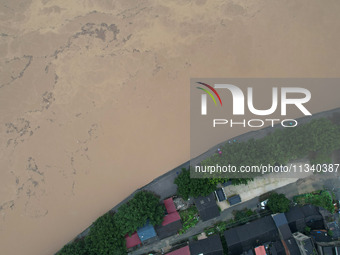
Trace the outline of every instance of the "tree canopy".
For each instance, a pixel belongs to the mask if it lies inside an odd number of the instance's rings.
[[[146,224],[147,220],[153,225],[157,225],[162,223],[164,216],[165,209],[163,204],[160,203],[158,196],[151,192],[147,191],[140,191],[127,203],[122,205],[118,210],[118,211],[115,215],[116,224],[119,227],[123,234],[132,234],[137,228],[141,227]]]
[[[114,219],[114,215],[111,213],[106,213],[106,214],[97,219],[93,224],[90,229],[89,235],[82,239],[66,245],[58,252],[58,255],[96,255],[100,254],[111,255],[121,255],[126,254],[125,240],[120,230],[117,226]]]
[[[158,196],[151,192],[147,191],[140,191],[129,201],[118,209],[118,212],[114,214],[109,212],[97,219],[90,228],[90,232],[85,238],[66,245],[58,252],[58,255],[97,255],[101,254],[110,255],[121,255],[127,253],[125,243],[125,234],[132,234],[139,227],[143,226],[148,220],[153,225],[161,224],[163,219],[165,210],[164,205],[160,203]]]
[[[283,194],[272,193],[269,198],[267,204],[268,208],[274,213],[281,213],[288,212],[288,211],[290,207],[290,200]]]
[[[190,170],[183,168],[182,167],[182,172],[179,174],[175,180],[175,184],[178,186],[177,191],[178,195],[185,199],[187,199],[191,196],[195,197],[208,195],[210,193],[214,191],[216,187],[216,184],[209,181],[210,179],[203,178],[201,179],[194,178],[190,178]]]

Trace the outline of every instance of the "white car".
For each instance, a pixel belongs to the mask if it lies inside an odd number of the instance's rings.
[[[260,203],[258,206],[261,210],[265,210],[266,208],[266,204],[267,206],[268,199],[265,200],[261,202]]]

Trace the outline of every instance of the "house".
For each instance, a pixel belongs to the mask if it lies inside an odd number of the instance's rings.
[[[190,254],[193,255],[202,255],[200,254],[208,255],[223,255],[223,248],[219,235],[213,235],[209,237],[204,239],[192,242],[189,244]]]
[[[286,253],[286,254],[297,255],[301,255],[300,250],[294,238],[292,237],[290,238],[289,238],[283,241],[283,246],[285,247]]]
[[[226,195],[223,189],[224,188],[217,188],[219,189],[215,190],[215,194],[219,202],[225,201],[226,199]]]
[[[158,240],[158,238],[154,228],[149,222],[149,220],[148,220],[145,225],[137,229],[137,233],[140,240],[143,244],[148,244],[153,242],[154,241]]]
[[[297,232],[293,234],[294,239],[295,239],[298,246],[302,255],[312,255],[316,254],[316,251],[313,242],[311,238],[299,232]]]
[[[286,213],[285,214],[287,220],[290,228],[293,233],[296,232],[303,232],[306,226],[305,219],[304,215],[301,209],[302,208],[298,206],[294,206],[296,207],[293,207]]]
[[[284,213],[277,213],[279,214],[272,215],[272,217],[278,230],[281,240],[282,243],[287,254],[292,254],[296,255],[300,254],[299,248],[295,240],[292,236],[292,233],[288,225],[288,222],[286,217]]]
[[[181,248],[173,251],[169,253],[165,254],[168,255],[191,255],[190,252],[189,246],[188,245],[186,246]]]
[[[169,199],[164,200],[164,205],[166,209],[166,212],[161,225],[155,227],[159,239],[162,239],[173,235],[177,233],[182,227],[181,219],[179,214],[176,209],[176,207],[174,203],[172,198],[167,198]]]
[[[235,195],[230,197],[229,196],[228,201],[231,206],[241,202],[241,197],[239,195]]]
[[[306,205],[301,207],[299,206],[292,207],[285,215],[287,219],[290,228],[293,233],[296,232],[303,232],[306,226],[310,227],[312,229],[323,229],[324,227],[323,218],[319,211],[317,207],[312,205]]]
[[[137,233],[138,232],[134,232],[130,237],[127,233],[127,235],[125,235],[126,244],[126,248],[128,249],[132,248],[141,244],[141,241]]]
[[[214,193],[211,193],[211,194],[205,197],[199,197],[194,200],[196,206],[199,212],[200,218],[203,220],[201,221],[206,221],[210,219],[214,218],[220,215],[220,212],[215,200]]]
[[[271,216],[266,216],[250,223],[227,230],[224,233],[224,235],[230,254],[237,255],[252,248],[263,244],[267,242],[274,242],[280,240],[279,234],[276,226]]]
[[[312,230],[310,234],[310,235],[316,243],[317,242],[331,242],[332,240],[332,239],[328,234],[326,230]]]
[[[318,207],[317,207],[313,205],[306,205],[302,207],[301,208],[305,218],[306,225],[312,229],[320,229],[324,228],[324,221],[322,216],[319,211]]]
[[[277,227],[280,234],[281,239],[283,239],[284,240],[289,238],[293,236],[292,235],[290,228],[289,228],[287,219],[284,213],[277,213],[279,214],[272,215],[272,217],[275,223],[276,227]]]

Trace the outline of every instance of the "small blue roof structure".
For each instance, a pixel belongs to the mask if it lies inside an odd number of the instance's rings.
[[[288,222],[286,217],[284,213],[279,213],[277,214],[276,214],[272,216],[275,223],[277,227],[279,227],[283,225],[288,225]]]
[[[149,222],[149,220],[148,220],[145,225],[137,229],[137,233],[142,243],[143,242],[147,240],[157,236],[157,235],[154,228]]]
[[[236,195],[232,196],[227,199],[230,205],[234,205],[241,202],[241,199],[239,195]]]
[[[226,197],[223,189],[221,188],[217,188],[219,189],[215,190],[215,193],[219,202],[225,201],[226,199]]]

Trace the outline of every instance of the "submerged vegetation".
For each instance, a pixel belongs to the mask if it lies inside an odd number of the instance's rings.
[[[272,133],[261,139],[251,139],[246,142],[242,142],[226,143],[221,149],[222,155],[216,154],[200,162],[204,166],[211,166],[216,165],[225,166],[229,165],[236,166],[238,170],[241,165],[253,166],[282,164],[284,165],[293,160],[308,157],[312,164],[322,163],[326,163],[330,162],[331,153],[335,150],[340,148],[340,127],[329,120],[324,118],[320,118],[298,126],[294,128],[289,128],[277,129]]]

